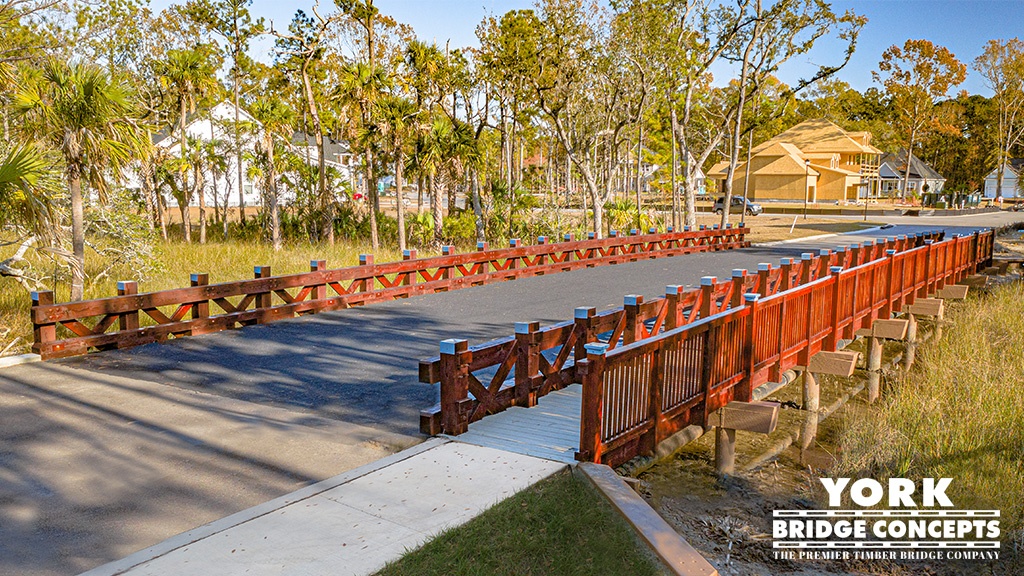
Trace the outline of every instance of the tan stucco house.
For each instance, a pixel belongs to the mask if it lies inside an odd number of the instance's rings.
[[[805,195],[808,202],[833,202],[851,200],[876,195],[880,150],[870,144],[871,136],[870,132],[848,132],[828,120],[816,119],[798,124],[751,150],[748,190],[749,199],[764,200],[804,201]],[[733,182],[733,193],[741,194],[748,174],[746,162],[741,162],[737,167]],[[720,162],[711,168],[707,177],[717,180],[721,190],[727,173],[728,162]]]

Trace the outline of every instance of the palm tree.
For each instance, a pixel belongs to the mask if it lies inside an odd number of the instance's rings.
[[[263,177],[265,183],[264,190],[268,198],[271,227],[271,237],[274,250],[280,250],[282,242],[281,237],[279,214],[279,195],[277,185],[277,174],[274,151],[275,145],[275,138],[288,138],[292,133],[295,115],[292,109],[277,98],[266,98],[257,101],[250,109],[251,114],[262,126],[258,148],[264,168]]]
[[[415,121],[419,111],[418,107],[412,102],[399,96],[387,95],[375,103],[373,114],[375,123],[394,164],[399,242],[399,250],[406,250],[406,238],[403,197],[403,170],[406,158],[405,153],[405,146],[413,134],[416,128]]]
[[[385,88],[389,87],[389,80],[386,71],[379,67],[371,67],[361,62],[346,65],[340,72],[340,82],[334,93],[334,98],[341,101],[343,105],[356,111],[364,129],[372,124],[370,116],[373,104]],[[374,249],[379,247],[377,216],[379,205],[373,161],[373,142],[365,137],[372,133],[372,129],[363,135],[367,191],[370,202],[371,242]]]
[[[123,168],[132,160],[142,155],[145,148],[145,134],[136,123],[139,113],[130,88],[119,78],[109,76],[105,70],[92,64],[62,62],[51,60],[45,64],[40,75],[19,90],[14,100],[15,110],[26,117],[26,127],[63,155],[72,208],[72,300],[81,300],[84,290],[84,208],[82,194],[83,178],[103,196],[106,190],[106,176],[119,177]]]
[[[198,49],[168,50],[166,61],[162,63],[160,70],[160,79],[165,88],[169,90],[177,105],[179,130],[178,140],[182,162],[179,167],[180,175],[182,179],[181,190],[188,190],[187,175],[188,139],[186,133],[187,115],[195,111],[198,100],[211,93],[217,86],[215,70],[206,53]],[[205,243],[205,222],[201,226],[201,243]],[[191,234],[186,229],[185,238],[187,242],[191,241]],[[184,210],[188,210],[187,205]]]

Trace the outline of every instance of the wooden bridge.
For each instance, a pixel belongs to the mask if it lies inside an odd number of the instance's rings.
[[[420,362],[420,381],[441,384],[441,402],[421,414],[421,432],[447,434],[468,442],[566,461],[573,459],[619,465],[638,455],[650,454],[658,443],[690,425],[709,426],[711,414],[733,401],[751,402],[754,387],[779,379],[784,370],[807,365],[818,353],[836,351],[841,340],[849,340],[878,321],[902,312],[912,317],[913,305],[991,264],[994,233],[988,231],[945,239],[941,233],[893,237],[783,260],[779,267],[761,263],[756,273],[736,269],[730,282],[704,277],[699,289],[688,291],[669,285],[665,297],[648,301],[628,295],[622,308],[597,314],[593,308],[577,308],[574,319],[542,328],[535,323],[517,324],[514,335],[471,347],[462,339],[445,340],[440,346],[441,355]]]
[[[270,266],[254,266],[255,279],[210,285],[208,272],[191,274],[191,287],[139,294],[136,281],[117,282],[117,297],[55,304],[52,291],[32,292],[33,351],[46,359],[80,355],[93,350],[120,349],[187,336],[205,334],[255,324],[263,324],[306,314],[342,309],[422,294],[435,293],[527,277],[685,254],[732,249],[750,245],[744,238],[750,229],[728,225],[724,229],[703,227],[658,233],[653,227],[646,235],[635,229],[625,236],[612,231],[610,238],[578,240],[568,233],[560,243],[541,236],[535,246],[525,246],[517,239],[511,240],[508,248],[490,249],[486,242],[477,243],[477,252],[457,254],[453,246],[443,246],[441,257],[417,258],[416,250],[406,250],[403,261],[375,265],[372,255],[361,255],[359,266],[329,269],[325,260],[311,260],[309,273],[272,277]]]

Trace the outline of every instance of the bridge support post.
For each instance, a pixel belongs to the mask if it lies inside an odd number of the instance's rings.
[[[873,336],[867,339],[867,357],[866,361],[867,377],[868,403],[874,403],[880,397],[880,382],[882,358],[883,347],[881,338]]]
[[[134,330],[139,328],[139,317],[138,310],[118,315],[119,330],[123,331],[130,330]],[[138,289],[137,282],[133,281],[119,281],[117,284],[117,292],[118,296],[133,295],[138,293]]]
[[[715,428],[716,432],[715,441],[715,464],[716,472],[720,475],[730,475],[735,473],[735,457],[736,429],[720,427]]]
[[[800,435],[800,446],[801,460],[804,452],[810,448],[817,434],[818,424],[818,413],[820,406],[820,386],[817,375],[805,369],[802,374],[803,386],[803,401],[804,419]]]
[[[315,285],[310,294],[310,299],[315,300],[321,300],[326,298],[327,292],[327,283]],[[310,260],[310,272],[322,272],[327,270],[327,260]]]
[[[903,367],[906,372],[912,368],[915,358],[917,343],[917,331],[918,323],[913,313],[907,313],[908,326],[906,339],[907,341],[903,359]]]

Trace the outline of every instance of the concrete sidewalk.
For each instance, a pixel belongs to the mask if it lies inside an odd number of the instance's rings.
[[[450,527],[461,525],[501,500],[567,467],[562,463],[441,439],[431,439],[423,444],[183,534],[119,560],[86,572],[86,576],[203,574],[211,576],[241,574],[264,576],[284,574],[364,575],[372,573]]]

